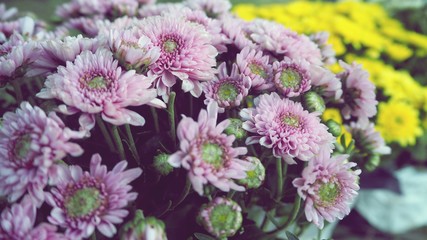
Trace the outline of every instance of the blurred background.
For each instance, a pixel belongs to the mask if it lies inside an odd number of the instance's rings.
[[[355,61],[362,64],[369,71],[371,81],[377,86],[378,114],[375,120],[377,129],[393,150],[392,154],[381,159],[377,158],[369,159],[365,164],[366,171],[362,174],[360,181],[362,189],[354,206],[354,211],[342,221],[327,228],[329,236],[334,239],[427,239],[427,20],[427,0],[318,1],[242,0],[232,0],[234,13],[247,20],[262,18],[278,22],[300,33],[310,34],[322,31],[329,32],[329,42],[334,48],[337,58],[350,62]],[[0,0],[8,7],[17,7],[21,13],[26,13],[48,22],[55,20],[54,14],[56,6],[68,1],[62,0]],[[337,109],[328,109],[324,117],[340,121]],[[157,1],[161,2],[179,2],[177,1]],[[337,66],[331,65],[332,70]]]

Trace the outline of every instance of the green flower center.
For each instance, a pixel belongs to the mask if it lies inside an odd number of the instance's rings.
[[[31,143],[32,139],[30,134],[25,134],[17,139],[16,144],[15,142],[14,153],[15,157],[19,159],[25,159],[29,152],[31,147]]]
[[[226,236],[227,232],[236,231],[240,226],[242,220],[241,218],[241,214],[235,210],[230,206],[228,205],[222,204],[214,207],[211,212],[210,217],[211,224],[214,229],[215,232],[220,232],[224,231],[226,232]]]
[[[107,86],[107,82],[105,78],[101,76],[96,76],[98,77],[95,77],[91,80],[87,82],[87,86],[91,89],[99,89],[106,88]]]
[[[282,85],[286,88],[293,88],[295,89],[299,87],[302,79],[302,76],[296,71],[292,69],[287,69],[283,71],[282,72],[280,76],[280,81]]]
[[[337,183],[331,182],[327,183],[322,184],[318,191],[322,204],[330,204],[335,202],[340,193],[340,187]]]
[[[249,68],[253,74],[255,74],[265,79],[266,77],[267,79],[267,75],[264,69],[261,65],[255,63],[251,63],[250,65],[249,63]]]
[[[212,165],[216,168],[218,168],[222,166],[223,162],[223,150],[218,144],[210,143],[206,143],[202,145],[202,159],[206,162]]]
[[[170,39],[166,40],[163,44],[163,48],[165,52],[170,53],[174,52],[175,51],[177,47],[177,43],[174,41]]]
[[[239,93],[237,88],[234,84],[230,83],[224,83],[226,84],[221,84],[218,90],[218,95],[221,100],[228,101],[230,101],[235,100]]]
[[[93,187],[89,187],[77,190],[73,195],[68,197],[65,201],[65,206],[67,213],[70,217],[82,217],[86,216],[94,211],[99,208],[101,204],[100,193],[98,189]]]
[[[297,116],[288,115],[283,118],[283,123],[289,126],[294,127],[299,127],[300,124],[299,119]]]

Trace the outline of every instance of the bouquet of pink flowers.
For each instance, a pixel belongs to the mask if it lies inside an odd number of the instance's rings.
[[[245,22],[230,13],[231,4],[227,1],[192,0],[171,4],[155,4],[151,1],[123,0],[72,1],[58,7],[57,14],[61,20],[51,29],[46,23],[19,15],[16,10],[0,5],[0,85],[0,99],[2,120],[0,127],[0,182],[1,212],[0,239],[151,239],[271,239],[285,231],[289,238],[297,238],[309,221],[322,230],[326,221],[333,222],[347,215],[359,188],[358,176],[363,168],[372,169],[380,156],[391,152],[369,120],[376,115],[375,88],[360,65],[340,62],[343,70],[336,74],[326,67],[336,59],[325,34],[309,36],[301,35],[277,23],[264,20]],[[324,109],[332,106],[340,109],[345,122],[321,120]],[[252,213],[255,207],[262,208],[261,222]],[[353,139],[345,139],[341,132],[345,126]],[[265,227],[269,222],[275,226],[272,230]]]

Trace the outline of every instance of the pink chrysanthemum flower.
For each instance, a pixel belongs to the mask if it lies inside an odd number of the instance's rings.
[[[256,134],[246,139],[246,144],[251,144],[258,143],[265,147],[273,149],[273,155],[279,158],[283,158],[287,163],[292,164],[296,163],[294,157],[307,162],[323,149],[330,152],[333,147],[334,137],[327,131],[327,127],[321,123],[317,112],[310,113],[304,109],[300,103],[292,101],[288,99],[283,99],[276,93],[261,95],[254,100],[254,108],[246,108],[241,111],[240,115],[244,121],[243,128],[249,132]]]
[[[160,47],[161,51],[160,58],[153,64],[150,67],[149,75],[153,75],[158,78],[156,85],[159,95],[168,95],[169,90],[176,82],[177,77],[182,81],[182,89],[186,92],[190,91],[193,96],[198,97],[202,94],[201,82],[213,79],[215,71],[216,62],[217,50],[211,44],[211,40],[210,36],[203,27],[187,21],[182,17],[170,15],[171,16],[156,16],[143,19],[140,23],[141,33],[149,38],[155,46]]]
[[[231,47],[237,48],[239,51],[246,47],[255,48],[257,47],[245,30],[248,24],[248,23],[239,18],[232,16],[227,16],[220,19],[222,28],[222,32],[225,36],[224,40],[224,44],[231,45]],[[229,50],[233,50],[233,48],[229,48]]]
[[[206,99],[205,98],[205,103],[207,106],[209,102],[213,101],[217,102],[219,108],[219,112],[224,112],[224,108],[230,108],[239,106],[243,100],[248,94],[249,90],[251,86],[251,81],[250,77],[244,75],[239,73],[238,69],[236,64],[233,64],[230,76],[227,72],[226,62],[223,62],[218,68],[219,72],[218,77],[216,77],[211,81],[206,83],[203,90],[204,90]]]
[[[229,14],[231,8],[231,4],[229,0],[218,0],[214,1],[210,0],[185,0],[184,4],[195,10],[201,10],[205,12],[208,17],[213,18],[220,18],[224,16],[225,15]]]
[[[5,113],[0,131],[0,196],[7,196],[9,202],[14,202],[23,195],[28,192],[35,204],[39,205],[44,201],[43,192],[44,187],[50,182],[55,182],[58,176],[58,167],[57,162],[69,154],[73,156],[78,156],[83,153],[83,149],[78,145],[68,141],[71,139],[76,139],[83,138],[85,133],[75,132],[65,127],[64,123],[52,112],[48,116],[38,107],[33,107],[27,102],[23,102],[16,113],[10,112]]]
[[[327,65],[330,65],[336,63],[335,52],[331,44],[328,44],[327,41],[329,37],[329,32],[321,31],[323,32],[318,32],[314,34],[310,35],[310,39],[315,43],[317,44],[321,51],[322,59],[323,63]]]
[[[89,238],[96,229],[107,237],[111,237],[118,231],[114,225],[122,223],[124,218],[128,215],[128,210],[125,209],[129,202],[136,199],[138,194],[135,192],[130,192],[132,188],[129,184],[141,175],[142,171],[140,168],[135,168],[124,171],[128,163],[124,160],[115,165],[112,171],[107,172],[107,167],[101,164],[101,157],[98,153],[92,156],[90,167],[90,172],[84,172],[80,166],[62,166],[62,177],[58,183],[56,188],[52,189],[50,193],[46,193],[46,202],[53,207],[51,214],[48,218],[49,222],[66,229],[65,235],[72,239]]]
[[[148,69],[148,68],[152,63],[156,62],[160,55],[160,47],[154,46],[149,38],[145,36],[138,36],[137,28],[133,27],[125,30],[119,29],[114,29],[110,31],[108,44],[115,57],[115,58],[119,60],[120,65],[129,70],[133,69],[140,73],[145,73]]]
[[[374,123],[370,122],[366,118],[362,118],[355,122],[351,122],[349,126],[346,126],[347,129],[351,134],[355,142],[357,148],[362,149],[362,151],[372,151],[372,153],[383,155],[390,154],[391,152],[391,148],[385,144],[385,142],[383,138],[379,132],[375,130],[375,126]]]
[[[30,77],[35,76],[46,76],[51,73],[56,72],[58,66],[65,66],[67,61],[74,61],[79,54],[86,50],[93,52],[104,45],[104,42],[98,39],[93,39],[85,38],[80,35],[76,37],[67,37],[62,40],[56,39],[45,41],[40,43],[41,47],[41,52],[37,55],[37,59],[32,63],[26,75]]]
[[[269,56],[263,55],[263,51],[258,51],[249,47],[245,47],[236,57],[236,62],[239,69],[240,73],[251,78],[251,88],[259,91],[268,89],[274,86],[272,79],[273,77],[273,69],[269,62]]]
[[[277,62],[277,61],[273,63],[274,77],[274,84],[277,90],[282,94],[287,97],[293,97],[298,96],[307,91],[311,89],[311,83],[310,64],[303,59],[292,59],[285,57],[281,62]]]
[[[181,166],[188,170],[188,175],[195,191],[202,195],[203,193],[203,185],[210,183],[221,190],[227,192],[231,189],[238,191],[244,191],[245,188],[236,184],[232,179],[242,179],[246,177],[246,172],[252,168],[252,164],[244,160],[238,158],[239,155],[243,155],[247,153],[246,147],[238,147],[234,148],[232,145],[235,139],[234,135],[228,136],[223,132],[230,122],[229,120],[225,120],[217,125],[217,119],[218,107],[215,102],[211,102],[207,107],[207,111],[202,109],[199,114],[197,122],[188,117],[184,117],[178,125],[177,132],[178,139],[180,140],[180,149],[169,157],[169,163],[176,168]]]
[[[298,34],[289,29],[285,28],[282,24],[266,20],[259,19],[255,19],[247,24],[245,30],[250,39],[259,45],[263,49],[275,54],[285,54],[288,50],[288,46],[291,40],[298,39]]]
[[[21,45],[15,46],[10,50],[10,52],[3,56],[0,56],[0,86],[5,85],[8,81],[12,81],[15,79],[20,78],[24,76],[26,72],[26,68],[31,64],[38,55],[40,48],[36,42],[26,42]]]
[[[13,204],[11,207],[3,210],[0,217],[1,222],[0,227],[0,240],[69,240],[64,235],[56,232],[57,228],[54,226],[46,223],[42,223],[35,227],[34,226],[36,219],[36,206],[32,203],[31,199],[25,197],[19,204],[17,203]]]
[[[195,23],[202,25],[205,29],[211,36],[211,42],[213,46],[217,49],[219,53],[227,52],[227,48],[224,41],[225,37],[222,33],[221,23],[219,20],[210,18],[206,15],[206,13],[200,10],[191,10],[187,8],[185,8],[181,10],[181,12],[184,16],[186,20]]]
[[[354,63],[351,65],[347,64],[343,61],[339,61],[339,64],[346,70],[338,74],[337,77],[341,79],[343,86],[343,97],[345,106],[342,109],[342,113],[344,118],[348,119],[352,116],[360,118],[367,118],[372,117],[377,113],[376,107],[378,102],[375,98],[375,86],[369,79],[369,73],[363,69],[361,65]]]
[[[83,0],[74,0],[59,6],[56,11],[57,15],[65,19],[83,16],[94,16],[99,15],[107,17],[115,17],[123,15],[133,16],[136,12],[138,5],[138,1],[134,0],[93,0],[89,1]]]
[[[321,66],[315,65],[311,65],[310,67],[311,81],[312,89],[319,93],[323,96],[327,98],[331,98],[338,101],[341,97],[343,92],[342,89],[342,84],[340,80],[329,70]]]
[[[285,55],[288,57],[292,59],[296,58],[300,58],[304,59],[310,63],[310,64],[322,66],[323,65],[322,58],[321,50],[319,48],[308,36],[304,35],[298,35],[298,37],[296,38],[290,39],[290,40],[287,44],[287,51]]]
[[[181,12],[182,10],[186,8],[182,3],[159,3],[155,4],[151,4],[142,6],[138,11],[138,15],[140,18],[144,18],[154,16],[159,16],[167,13],[171,13],[176,14]]]
[[[100,114],[104,120],[115,125],[129,124],[139,126],[146,124],[144,118],[136,112],[126,109],[129,106],[138,106],[147,104],[158,107],[165,107],[165,104],[160,100],[156,98],[156,90],[150,88],[154,78],[147,77],[136,74],[134,70],[123,72],[118,66],[118,62],[113,60],[112,53],[105,49],[100,49],[95,52],[85,51],[79,55],[73,63],[67,62],[66,67],[59,67],[57,74],[49,75],[45,83],[45,87],[36,95],[41,98],[48,99],[56,98],[65,103],[59,106],[59,110],[65,114],[82,113],[79,120],[80,124],[84,130],[89,130],[93,128],[95,123],[95,114]]]
[[[103,16],[99,15],[95,16],[87,17],[82,17],[72,18],[66,21],[66,22],[62,25],[68,29],[71,29],[79,31],[83,34],[88,37],[94,38],[98,35],[99,31],[98,21],[99,21],[103,20]]]
[[[362,170],[351,170],[357,164],[352,162],[347,162],[348,155],[338,155],[330,158],[330,153],[326,152],[322,152],[307,164],[302,173],[302,177],[294,180],[293,185],[297,188],[299,196],[304,200],[305,210],[305,214],[308,221],[313,223],[321,229],[324,227],[324,220],[331,222],[337,219],[343,219],[344,216],[349,214],[350,210],[349,206],[356,196],[359,189],[358,182],[358,176]]]

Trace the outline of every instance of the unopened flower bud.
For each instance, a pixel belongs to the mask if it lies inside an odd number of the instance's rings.
[[[365,164],[365,166],[364,166],[366,170],[371,171],[375,170],[378,167],[380,163],[380,155],[378,154],[373,154],[375,155],[371,155],[368,160]]]
[[[315,92],[312,91],[305,93],[303,97],[303,106],[310,112],[318,112],[323,113],[325,110],[326,109],[324,99],[318,94]]]
[[[229,118],[230,122],[229,126],[225,129],[225,133],[228,135],[233,135],[237,138],[235,139],[242,139],[246,137],[247,136],[247,132],[242,127],[243,122],[239,119],[233,118]]]
[[[241,208],[238,204],[230,199],[222,197],[217,197],[209,203],[202,206],[201,210],[199,214],[198,219],[199,223],[211,234],[220,239],[230,237],[234,235],[240,228],[242,223],[242,219]]]
[[[169,155],[164,153],[161,153],[154,157],[154,161],[153,165],[157,172],[165,176],[169,174],[173,169],[173,168],[169,163],[168,161]]]
[[[340,136],[342,132],[341,125],[335,121],[331,119],[330,119],[325,123],[328,128],[328,131],[335,137],[336,137]]]
[[[254,166],[253,170],[247,171],[247,177],[243,179],[239,179],[237,182],[242,185],[249,189],[251,189],[258,188],[263,182],[265,178],[265,168],[259,159],[255,157],[246,157],[246,160],[252,163]]]
[[[167,240],[165,230],[165,226],[163,222],[153,217],[149,217],[145,218],[141,210],[137,210],[134,219],[124,225],[120,234],[121,240]]]

